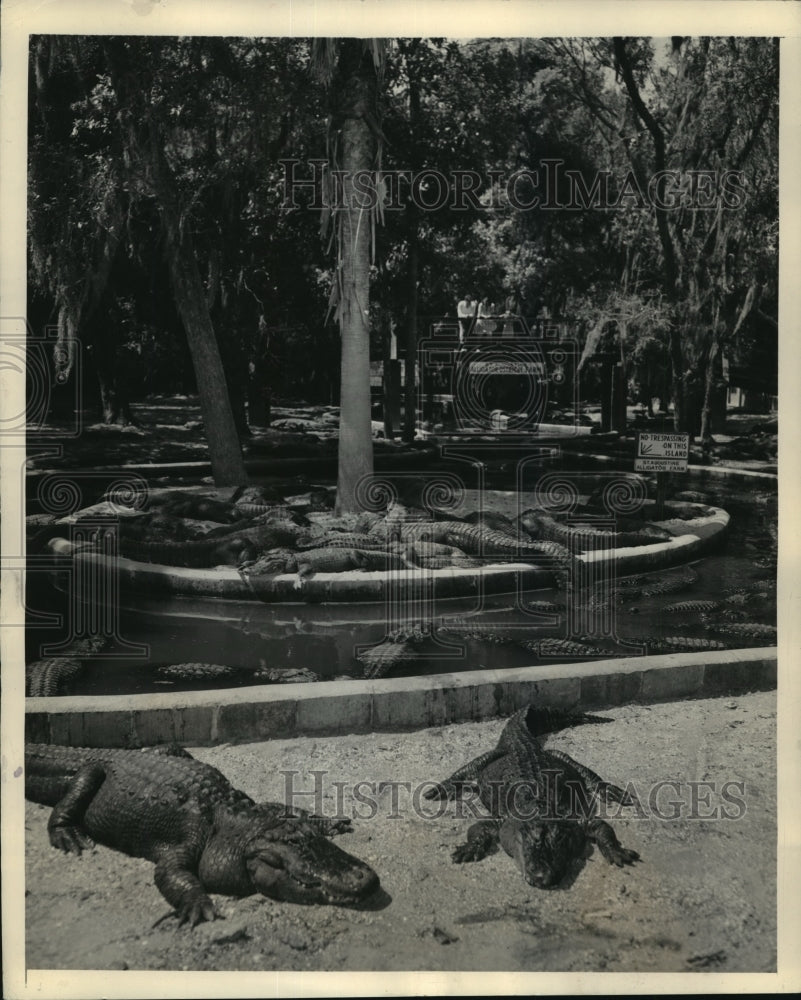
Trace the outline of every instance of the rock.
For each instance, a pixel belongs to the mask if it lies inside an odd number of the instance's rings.
[[[231,920],[225,919],[202,923],[195,927],[193,934],[198,940],[206,945],[221,945],[249,938],[247,920],[240,918]]]

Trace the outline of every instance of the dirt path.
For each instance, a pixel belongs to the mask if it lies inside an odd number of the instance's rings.
[[[501,852],[477,864],[458,866],[449,860],[453,847],[464,839],[470,821],[449,812],[437,819],[415,815],[410,793],[400,788],[394,818],[390,791],[382,793],[373,819],[354,819],[354,832],[339,839],[341,846],[369,862],[381,875],[383,891],[370,910],[292,906],[259,898],[215,899],[226,919],[188,931],[169,920],[151,930],[151,924],[168,909],[152,883],[153,865],[100,848],[76,861],[49,848],[46,831],[47,808],[27,803],[27,962],[28,968],[218,970],[770,971],[775,968],[776,904],[775,693],[759,693],[740,697],[621,708],[605,713],[614,723],[584,726],[552,737],[550,741],[616,783],[633,782],[649,815],[638,819],[630,809],[612,822],[623,844],[640,852],[643,863],[625,871],[609,867],[595,850],[569,886],[549,892],[534,890],[523,881],[511,858]],[[446,776],[464,761],[494,744],[503,719],[417,732],[302,739],[193,750],[257,799],[284,798],[285,779],[278,771],[296,771],[295,788],[313,789],[313,770],[323,771],[323,808],[336,812],[333,781],[346,782],[345,812],[355,805],[349,791],[357,781],[421,782]],[[690,818],[695,787],[696,811],[707,817],[714,808],[738,812],[737,798],[745,800],[744,815],[736,819]],[[744,782],[744,793],[731,786],[729,803],[720,798],[722,783]],[[667,780],[681,783],[664,787],[649,805],[650,788]],[[659,819],[652,806],[668,816],[683,803],[679,819]],[[716,782],[714,791],[690,782]],[[295,804],[314,807],[309,797]]]

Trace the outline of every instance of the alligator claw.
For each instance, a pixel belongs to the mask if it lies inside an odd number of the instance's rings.
[[[635,851],[627,849],[618,844],[614,846],[602,848],[602,854],[610,864],[614,864],[618,867],[623,867],[626,865],[631,865],[640,860],[640,855]]]
[[[473,862],[482,860],[485,855],[484,852],[477,850],[476,846],[470,843],[466,843],[456,847],[452,853],[452,861],[457,864]]]
[[[326,826],[326,832],[331,835],[353,832],[350,818],[345,818],[341,819],[333,819],[329,820]]]
[[[211,922],[217,919],[224,919],[216,910],[213,904],[209,898],[204,896],[193,900],[181,906],[177,913],[179,918],[178,923],[179,927],[187,923],[193,928],[203,921]]]
[[[81,855],[84,849],[90,849],[95,846],[94,841],[86,834],[74,826],[58,826],[50,829],[49,833],[52,846],[66,853]]]

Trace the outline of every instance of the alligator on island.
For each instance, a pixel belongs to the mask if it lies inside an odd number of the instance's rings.
[[[95,841],[120,852],[155,862],[155,884],[178,916],[180,924],[213,920],[217,915],[209,893],[242,897],[259,893],[275,899],[303,903],[355,904],[375,892],[380,882],[375,872],[366,864],[332,844],[326,837],[349,828],[349,820],[329,820],[276,803],[258,803],[232,786],[219,770],[199,761],[177,746],[152,750],[88,749],[28,744],[25,755],[25,795],[29,800],[53,807],[48,823],[50,843],[62,851],[79,854]]]
[[[515,860],[528,884],[542,889],[556,886],[581,862],[587,842],[594,842],[607,862],[621,867],[639,860],[637,852],[622,847],[610,825],[596,815],[600,801],[636,806],[637,800],[626,791],[607,782],[563,752],[543,748],[542,737],[573,724],[611,721],[588,715],[575,716],[529,706],[510,717],[495,748],[462,766],[449,779],[424,792],[426,799],[457,799],[469,787],[475,788],[490,817],[471,826],[465,843],[454,849],[453,860],[458,863],[478,861],[501,847]]]
[[[280,546],[294,544],[297,539],[305,534],[304,529],[290,521],[276,521],[257,525],[224,535],[187,541],[146,541],[122,537],[120,541],[121,554],[127,558],[145,562],[196,568],[229,565],[239,566],[255,559],[264,551]]]
[[[543,512],[535,510],[527,510],[519,517],[519,523],[531,538],[556,542],[568,548],[574,547],[578,550],[642,546],[652,545],[662,541],[669,541],[674,537],[671,533],[657,526],[643,522],[638,531],[616,531],[603,528],[596,528],[588,524],[564,524]]]

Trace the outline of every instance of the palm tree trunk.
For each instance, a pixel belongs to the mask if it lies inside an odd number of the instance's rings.
[[[347,117],[343,123],[341,133],[342,167],[346,174],[343,185],[344,207],[341,214],[342,291],[340,330],[341,334],[341,378],[337,513],[356,512],[360,509],[356,494],[358,483],[373,472],[373,457],[370,396],[370,347],[369,324],[370,258],[371,221],[369,209],[359,207],[359,197],[354,189],[353,177],[356,172],[372,170],[374,165],[374,140],[368,124],[362,117]]]

